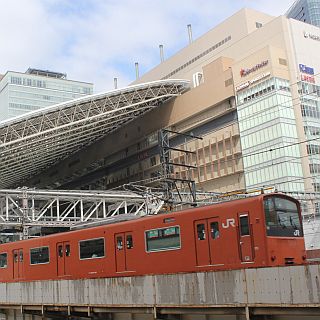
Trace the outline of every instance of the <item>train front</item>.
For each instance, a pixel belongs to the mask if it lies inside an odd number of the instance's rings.
[[[279,194],[274,194],[270,195],[265,195],[263,202],[265,219],[266,233],[266,240],[268,256],[268,265],[292,265],[305,263],[306,257],[306,252],[303,234],[301,210],[299,202],[295,199],[291,197]]]

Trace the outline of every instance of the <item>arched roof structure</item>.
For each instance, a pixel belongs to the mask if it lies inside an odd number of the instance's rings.
[[[99,94],[83,97],[78,99],[44,108],[0,123],[0,189],[15,186],[20,182],[41,172],[70,155],[91,144],[97,140],[125,125],[136,118],[169,100],[181,94],[189,88],[189,81],[183,80],[162,80],[128,87]]]

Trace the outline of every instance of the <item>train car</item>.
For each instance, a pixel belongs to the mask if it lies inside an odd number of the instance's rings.
[[[0,245],[0,282],[6,282],[60,279],[75,279],[189,272],[224,270],[245,268],[301,264],[305,263],[306,255],[299,202],[291,197],[276,193],[265,194],[238,200],[224,202],[177,212],[144,217],[133,220],[104,225]]]

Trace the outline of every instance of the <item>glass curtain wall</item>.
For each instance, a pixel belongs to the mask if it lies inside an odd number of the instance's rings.
[[[300,100],[301,112],[303,119],[305,138],[307,142],[307,151],[309,160],[310,172],[313,179],[313,186],[315,192],[320,192],[320,86],[315,84],[302,81],[299,85]],[[319,204],[316,204],[316,214],[320,215],[319,208]]]
[[[277,78],[271,78],[260,83],[245,90],[240,91],[237,96],[237,106],[244,166],[246,183],[247,189],[251,189],[271,186],[275,187],[280,191],[295,191],[304,192],[304,187],[302,167],[295,120],[292,97],[290,91],[289,81]]]

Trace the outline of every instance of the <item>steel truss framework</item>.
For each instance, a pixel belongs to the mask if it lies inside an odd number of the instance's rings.
[[[113,132],[129,122],[174,97],[189,89],[189,81],[183,80],[166,80],[142,84],[91,96],[81,98],[68,102],[45,108],[11,120],[0,123],[0,188],[7,188],[15,185],[41,172],[49,167],[107,134]]]
[[[35,190],[23,188],[14,190],[0,190],[0,225],[2,229],[10,227],[18,228],[24,231],[31,227],[39,226],[56,227],[69,227],[81,224],[98,221],[102,221],[119,216],[129,215],[140,216],[157,214],[164,203],[159,198],[148,195],[142,196],[132,192],[120,191],[77,191]]]

